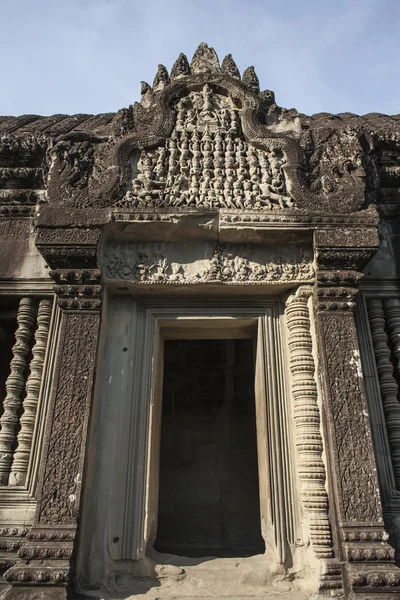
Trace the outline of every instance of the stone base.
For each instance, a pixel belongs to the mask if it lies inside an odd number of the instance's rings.
[[[68,593],[66,588],[47,586],[14,586],[16,587],[11,587],[0,594],[0,600],[66,600],[71,597]]]

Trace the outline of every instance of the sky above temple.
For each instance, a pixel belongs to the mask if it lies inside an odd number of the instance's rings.
[[[308,114],[319,112],[351,112],[359,114],[378,112],[389,114],[400,114],[400,0],[115,0],[0,0],[2,70],[1,74],[0,115],[113,112],[140,99],[140,81],[144,80],[151,84],[160,62],[170,69],[181,51],[190,59],[199,43],[204,41],[215,48],[221,61],[226,54],[231,53],[241,72],[249,65],[254,65],[262,88],[274,90],[278,104]]]

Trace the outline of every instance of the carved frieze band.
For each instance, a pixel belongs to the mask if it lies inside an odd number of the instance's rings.
[[[42,374],[50,322],[52,311],[52,300],[40,300],[37,317],[37,322],[38,326],[35,335],[35,343],[32,350],[32,359],[30,363],[30,373],[26,385],[26,396],[23,402],[23,413],[20,420],[21,428],[18,435],[18,444],[13,460],[9,482],[10,485],[23,485],[25,482],[31,450],[37,410],[40,389],[42,378]]]
[[[329,428],[332,433],[333,461],[336,472],[336,479],[339,490],[339,519],[343,523],[383,524],[382,513],[368,414],[364,393],[363,378],[353,315],[352,311],[331,313],[323,311],[318,314],[320,332],[322,336],[321,344],[325,355],[325,379],[327,383],[329,400],[328,421]]]
[[[101,305],[101,290],[100,279],[101,275],[99,269],[56,269],[49,272],[55,282],[54,291],[58,297],[58,304],[61,309],[66,310],[99,310]]]
[[[113,243],[106,247],[104,259],[104,277],[110,280],[122,280],[145,284],[151,283],[188,284],[204,283],[253,284],[280,283],[286,281],[310,281],[314,275],[311,250],[300,245],[267,247],[248,244],[235,245],[212,242],[196,243],[145,242],[143,243]]]
[[[296,293],[288,298],[286,305],[286,316],[289,333],[290,368],[292,376],[292,393],[294,405],[294,416],[296,428],[296,444],[299,458],[298,469],[301,485],[301,500],[305,511],[309,514],[310,522],[311,541],[315,552],[320,558],[329,558],[333,556],[331,531],[328,513],[328,499],[325,484],[326,478],[325,467],[322,459],[323,445],[320,427],[320,416],[318,404],[318,396],[315,378],[315,367],[312,348],[312,339],[310,329],[310,318],[308,304],[311,293],[311,288],[300,288]]]
[[[16,429],[19,419],[19,412],[21,408],[22,394],[25,383],[25,372],[27,368],[30,349],[35,326],[37,307],[36,301],[30,298],[22,298],[19,304],[17,319],[18,326],[15,335],[15,343],[12,349],[13,357],[10,364],[10,373],[6,382],[6,397],[3,404],[4,411],[0,421],[0,485],[7,485],[9,479],[10,471],[13,459],[13,449],[16,439]]]
[[[400,490],[400,405],[398,399],[399,388],[395,376],[395,370],[400,368],[399,358],[400,312],[400,301],[397,297],[383,300],[372,298],[367,300],[368,315],[373,342],[380,387],[383,408],[392,462],[393,472],[396,488]]]

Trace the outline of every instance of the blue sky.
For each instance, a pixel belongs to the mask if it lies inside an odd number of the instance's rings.
[[[2,59],[0,94],[0,115],[113,112],[140,99],[140,81],[145,80],[151,84],[159,62],[170,68],[181,51],[190,58],[202,40],[215,48],[221,60],[231,52],[242,73],[248,65],[254,65],[262,88],[275,90],[277,104],[309,114],[317,112],[352,112],[360,114],[371,112],[400,113],[400,0],[62,0],[0,0],[0,48]]]

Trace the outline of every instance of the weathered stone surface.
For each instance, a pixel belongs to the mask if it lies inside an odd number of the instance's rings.
[[[214,243],[200,243],[180,244],[155,242],[138,244],[114,244],[106,247],[103,266],[105,280],[128,281],[133,283],[152,284],[150,283],[188,285],[220,282],[226,284],[277,284],[287,282],[293,283],[312,280],[314,274],[311,251],[300,246],[284,247],[267,247],[252,245],[237,245]]]
[[[400,204],[400,117],[377,114],[303,115],[277,106],[273,91],[262,90],[253,66],[240,73],[230,54],[220,64],[215,50],[202,42],[190,61],[181,53],[170,70],[159,64],[152,86],[142,81],[141,101],[114,114],[0,117],[0,324],[17,316],[16,306],[45,306],[47,345],[32,312],[27,345],[22,325],[16,330],[16,343],[9,344],[8,397],[1,408],[3,485],[13,472],[17,483],[28,478],[29,485],[0,486],[0,568],[4,576],[4,598],[74,598],[77,586],[95,595],[156,598],[212,597],[307,598],[333,595],[364,600],[394,598],[400,594],[400,572],[393,562],[400,549],[399,422],[398,414],[400,313],[398,296]],[[153,337],[160,326],[166,336],[240,336],[257,338],[255,390],[262,535],[267,555],[236,559],[209,559],[185,565],[174,557],[151,554],[158,519],[154,501],[158,487],[158,441],[145,416],[156,407],[161,341]],[[139,294],[144,303],[121,316],[106,312],[110,293]],[[80,532],[94,527],[95,556],[81,557],[77,578],[76,556],[84,547]],[[106,340],[112,319],[114,356],[97,354],[101,319]],[[94,387],[96,367],[108,375],[102,386],[117,385],[98,405]],[[80,497],[82,483],[94,480],[90,470],[96,465],[101,498]],[[363,315],[361,347],[368,375],[365,389],[354,312]],[[175,293],[177,313],[169,312],[162,292]],[[194,323],[181,327],[194,305],[200,307]],[[98,502],[98,518],[87,518],[89,502]],[[226,504],[234,510],[236,494],[243,493],[239,483]],[[100,487],[121,472],[115,490]],[[58,305],[50,322],[52,284]],[[229,306],[229,327],[221,320],[222,306]],[[145,462],[150,460],[151,479],[144,481]],[[41,364],[45,397],[38,396]],[[107,448],[95,437],[98,430],[106,436]],[[211,483],[203,498],[216,498]],[[360,298],[356,307],[360,285],[368,299]],[[86,444],[91,413],[91,443]],[[123,522],[128,528],[110,536]],[[8,341],[9,324],[0,333]],[[183,507],[186,490],[177,495]],[[37,457],[29,463],[31,445]]]

